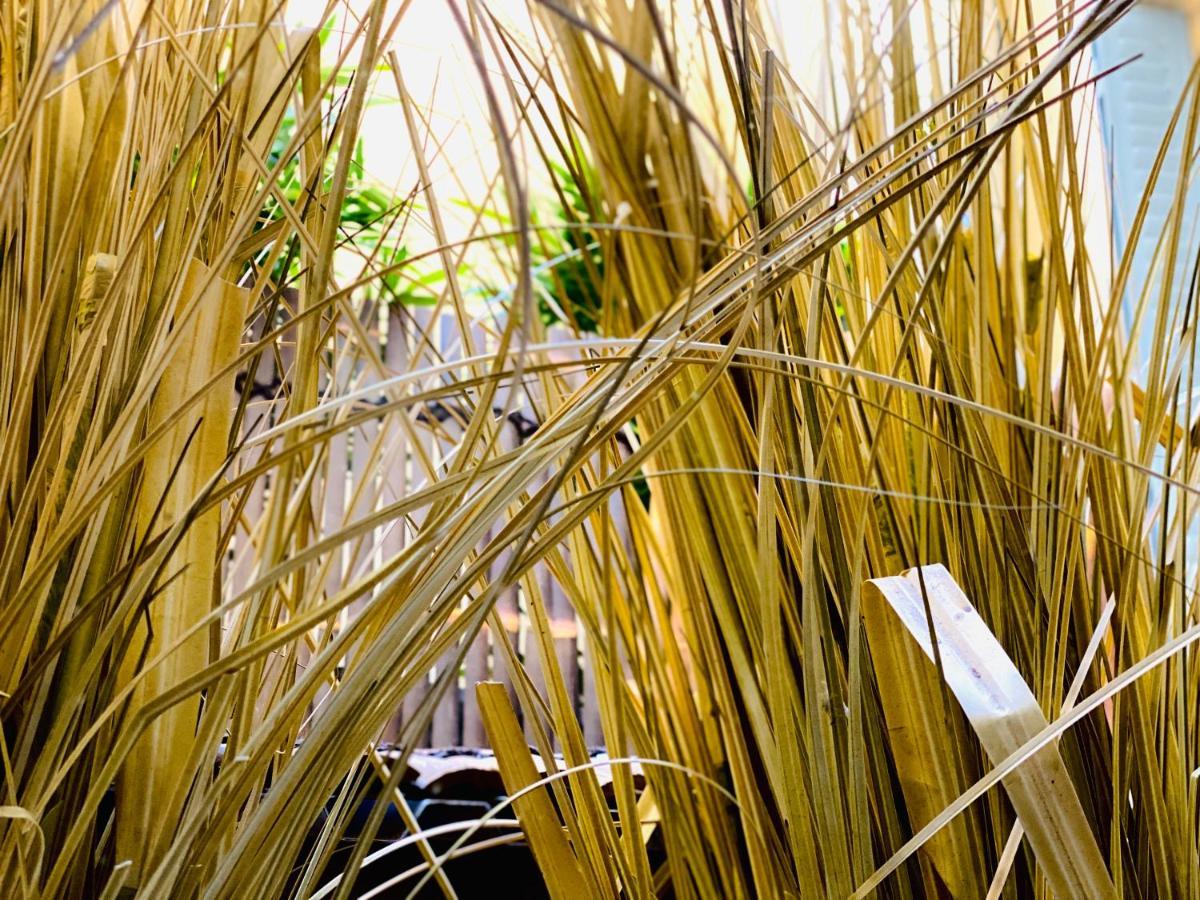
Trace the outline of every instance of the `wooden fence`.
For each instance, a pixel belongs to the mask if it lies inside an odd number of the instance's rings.
[[[339,434],[328,445],[327,475],[313,500],[323,518],[324,531],[334,531],[425,486],[454,445],[453,434],[462,419],[462,411],[448,402],[409,411],[410,429],[389,427],[382,437],[377,419]],[[435,316],[428,307],[370,308],[361,319],[362,330],[339,326],[328,339],[330,383],[325,385],[327,396],[343,396],[351,390],[365,394],[363,402],[372,402],[370,386],[382,378],[463,358],[458,324],[451,314]],[[531,635],[523,587],[512,587],[498,599],[498,612],[506,634],[496,636],[486,625],[469,647],[456,683],[443,695],[418,746],[439,747],[481,747],[487,742],[472,686],[479,680],[497,680],[513,687],[500,640],[510,640],[535,687],[544,695],[544,673]],[[588,744],[598,747],[603,741],[587,647],[572,606],[547,566],[539,566],[532,572],[550,618],[558,662],[566,684],[576,686],[573,702]],[[411,525],[399,519],[346,546],[328,562],[324,577],[328,594],[402,550],[412,528],[421,526],[419,514]],[[226,569],[227,593],[246,587],[254,578],[255,543],[261,538],[250,530],[259,520],[271,486],[269,476],[256,481],[234,533]],[[262,359],[245,420],[248,435],[272,426],[280,404],[281,373],[289,369],[289,345],[283,344],[278,357]],[[510,415],[501,424],[501,439],[507,448],[515,447],[537,427],[533,409],[543,404],[514,396]],[[405,721],[412,717],[425,695],[418,689],[409,693],[383,738],[392,739]],[[476,355],[495,345],[496,328],[478,320],[469,327]],[[253,447],[243,454],[242,467],[251,466],[257,458]],[[344,610],[340,625],[356,614],[361,605]],[[442,663],[428,674],[427,684],[432,685]],[[373,346],[363,351],[361,335],[365,334]],[[491,572],[497,576],[502,559]]]

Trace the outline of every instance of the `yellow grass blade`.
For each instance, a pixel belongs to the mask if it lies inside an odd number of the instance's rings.
[[[545,878],[549,894],[557,900],[568,900],[588,895],[589,888],[575,854],[567,840],[557,813],[546,790],[540,790],[523,796],[514,802],[516,813]],[[494,682],[476,684],[481,713],[507,790],[512,794],[540,779],[504,685]]]
[[[925,655],[925,670],[935,666],[958,701],[992,762],[997,764],[1048,725],[1045,717],[1023,678],[947,570],[934,564],[899,576],[871,580],[866,602],[878,607],[864,615],[877,621],[874,632],[886,637],[886,628],[902,628]],[[1057,897],[1116,897],[1116,892],[1058,748],[1048,745],[1002,782],[1048,881]],[[896,670],[886,670],[878,674],[897,677]],[[955,783],[949,789],[957,793],[961,788]]]
[[[210,636],[196,633],[177,644],[211,610],[219,582],[218,558],[219,510],[213,509],[192,522],[175,551],[168,557],[165,572],[172,580],[132,624],[125,664],[130,675],[137,670],[140,658],[154,658],[167,649],[174,648],[137,687],[128,715],[167,689],[199,671],[210,661]],[[154,722],[132,751],[118,782],[118,801],[128,812],[117,823],[117,854],[136,863],[130,877],[136,883],[140,869],[154,864],[171,838],[189,786],[188,756],[199,708],[199,698],[174,708]],[[224,282],[197,260],[185,272],[176,309],[175,349],[151,405],[148,424],[151,428],[173,416],[179,405],[234,358],[248,309],[249,292]],[[226,459],[232,412],[223,392],[215,391],[188,416],[177,420],[152,451],[141,481],[137,522],[142,535],[187,516],[197,494],[221,469]],[[225,391],[232,389],[232,377],[226,378]]]
[[[909,814],[916,828],[928,822],[970,784],[975,774],[969,764],[974,755],[967,741],[966,721],[942,689],[936,668],[929,665],[921,645],[913,640],[887,599],[886,579],[871,582],[878,589],[864,592],[863,618],[891,747]],[[964,817],[957,820],[923,848],[946,887],[954,897],[977,897],[985,893],[987,880],[979,838],[980,822]]]

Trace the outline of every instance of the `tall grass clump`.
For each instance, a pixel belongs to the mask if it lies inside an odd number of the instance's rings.
[[[1200,887],[1194,513],[1200,440],[1193,417],[1197,274],[1184,213],[1197,145],[1196,78],[1189,81],[1121,255],[1092,236],[1107,181],[1091,149],[1099,134],[1088,45],[1129,9],[1126,0],[1041,4],[972,0],[832,4],[812,10],[829,91],[817,95],[790,74],[768,11],[736,0],[533,0],[519,21],[475,0],[447,3],[491,134],[477,134],[490,185],[465,199],[432,173],[431,116],[409,93],[403,40],[425,3],[377,1],[321,11],[336,28],[289,32],[275,0],[18,0],[0,6],[0,884],[9,896],[345,897],[380,858],[376,833],[439,698],[463,689],[477,705],[529,846],[553,897],[1194,896]],[[569,600],[583,632],[614,783],[604,795],[573,705],[574,676],[559,663],[542,572]],[[419,176],[408,195],[355,194],[364,176],[356,150],[367,109],[384,85],[394,93],[396,147]],[[491,645],[512,686],[468,684],[463,658],[477,633],[506,634],[498,603],[515,595],[529,624],[523,642]],[[391,891],[456,893],[443,864],[470,842],[407,872]],[[1143,232],[1155,180],[1179,180],[1162,232]],[[361,464],[349,484],[331,449],[350,434]],[[448,363],[428,321],[448,319],[462,354]],[[500,426],[518,409],[533,426],[521,443],[504,440]],[[1132,255],[1152,242],[1151,278],[1134,284]],[[334,491],[350,492],[344,517],[322,513]],[[1150,331],[1152,358],[1133,359],[1134,335]],[[344,840],[354,848],[334,872],[328,862]],[[386,764],[376,747],[384,735],[399,749]],[[528,743],[552,769],[539,776]]]

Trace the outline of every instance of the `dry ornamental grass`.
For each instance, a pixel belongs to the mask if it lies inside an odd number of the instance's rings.
[[[410,753],[446,692],[474,691],[463,660],[478,633],[507,634],[502,605],[517,597],[529,624],[523,643],[492,642],[510,685],[481,684],[476,703],[513,806],[551,897],[1196,896],[1200,891],[1194,511],[1200,432],[1192,417],[1197,309],[1185,203],[1197,141],[1196,78],[1190,80],[1151,177],[1179,176],[1147,281],[1131,278],[1151,190],[1120,256],[1084,236],[1104,174],[1085,165],[1097,128],[1089,44],[1129,9],[1127,0],[1094,0],[1045,9],[1009,0],[847,4],[822,10],[829,96],[816,97],[789,75],[767,14],[750,0],[533,0],[520,27],[477,0],[447,0],[471,80],[487,110],[492,184],[470,203],[465,235],[446,224],[456,191],[432,175],[431,114],[413,99],[396,37],[430,0],[328,6],[337,33],[286,29],[276,0],[13,0],[0,5],[0,875],[4,896],[351,897]],[[378,85],[394,90],[397,147],[419,174],[410,193],[371,208],[354,148]],[[614,761],[611,797],[602,792],[573,702],[577,675],[556,650],[554,594],[578,617],[605,744]],[[425,861],[389,891],[456,893],[440,853],[416,838]],[[327,869],[363,799],[376,798],[342,869]],[[1150,360],[1132,359],[1130,329],[1154,335]],[[530,426],[518,443],[500,433],[515,412]],[[339,490],[349,513],[329,519],[324,498]],[[385,733],[399,748],[389,768],[375,750]],[[345,441],[362,463],[348,490]],[[462,352],[445,359],[441,323]],[[557,771],[540,776],[528,744]],[[428,248],[398,252],[416,230]],[[512,287],[480,301],[496,278]]]

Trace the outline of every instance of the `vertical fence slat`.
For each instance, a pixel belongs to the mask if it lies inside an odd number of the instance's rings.
[[[585,637],[582,643],[582,663],[583,687],[580,697],[580,711],[585,741],[589,747],[601,746],[604,742],[602,723],[598,699],[594,653],[591,643]]]
[[[342,528],[345,512],[348,441],[344,431],[332,436],[327,445],[327,476],[325,480],[323,514],[323,532],[328,535]],[[331,551],[332,557],[325,580],[325,588],[328,595],[334,595],[342,586],[343,568],[343,548],[339,547]]]
[[[461,674],[456,669],[449,686],[441,696],[433,716],[431,732],[431,745],[439,747],[455,746],[461,743]],[[445,415],[430,409],[429,424],[430,432],[429,447],[435,466],[435,472],[440,475],[444,470],[444,459],[455,446],[454,437],[461,429],[453,413],[460,405],[458,398],[451,395],[442,405]],[[461,357],[461,344],[457,337],[456,324],[453,315],[443,312],[437,323],[433,344],[441,351],[443,358],[448,361]],[[435,673],[441,675],[446,668],[457,665],[457,647],[452,647],[436,664]]]
[[[462,694],[462,732],[461,741],[463,746],[478,747],[486,744],[486,735],[474,687],[477,682],[491,680],[489,660],[491,639],[486,624],[473,639],[466,655],[464,669],[464,688]],[[476,324],[471,327],[474,353],[483,353],[489,349],[489,343],[483,328]],[[488,544],[494,532],[491,527],[479,547],[482,552]]]
[[[398,501],[406,495],[417,471],[410,450],[408,433],[402,426],[394,426],[392,439],[395,443],[390,454],[391,462],[383,471],[383,502],[391,504]],[[390,372],[398,374],[408,371],[410,358],[409,331],[405,310],[396,304],[388,307],[387,322],[387,341],[383,353],[384,362]],[[421,699],[421,689],[417,687],[409,692],[384,732],[385,739],[393,740],[398,738],[402,727],[413,715]],[[406,544],[406,524],[402,517],[387,524],[381,539],[381,550],[384,556],[390,558],[402,552]],[[397,415],[411,416],[411,412],[405,409]]]
[[[573,608],[565,593],[547,566],[541,566],[543,590],[555,652],[557,665],[572,700],[573,712],[578,716],[578,693],[577,680],[579,672],[576,640],[577,630]]]

